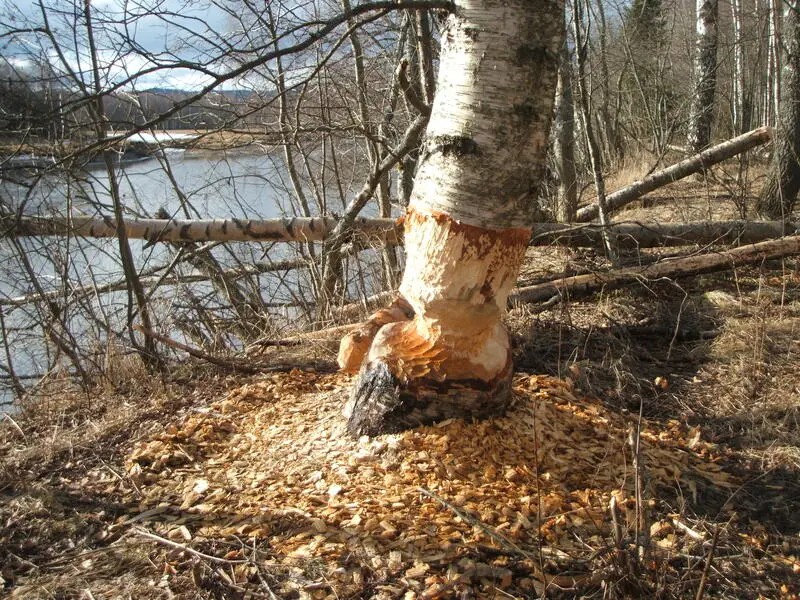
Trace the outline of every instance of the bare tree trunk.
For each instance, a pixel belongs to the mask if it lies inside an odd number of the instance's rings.
[[[609,73],[608,62],[608,30],[605,13],[604,0],[599,0],[592,5],[596,8],[599,25],[597,36],[599,51],[597,58],[600,71],[600,86],[602,90],[602,95],[600,107],[600,118],[599,128],[605,139],[605,155],[607,164],[616,164],[624,158],[624,150],[620,138],[620,134],[617,124],[616,119],[612,117],[610,110],[610,102],[612,81]]]
[[[286,170],[296,199],[299,205],[302,216],[308,218],[312,216],[311,208],[295,163],[295,149],[299,149],[299,142],[295,131],[299,124],[292,124],[289,114],[289,103],[286,82],[285,70],[283,64],[282,57],[278,56],[275,61],[278,104],[278,120]],[[312,268],[309,272],[311,284],[316,297],[320,300],[319,304],[324,307],[326,298],[321,283],[321,275],[316,267],[316,252],[313,244],[309,243],[305,246],[308,254],[312,259]],[[275,16],[268,2],[265,8],[275,51],[279,50],[279,36]],[[294,135],[290,135],[290,131],[294,126]]]
[[[420,168],[406,222],[406,267],[400,291],[414,311],[414,319],[382,325],[370,346],[345,411],[351,435],[375,435],[449,417],[486,416],[503,412],[511,399],[512,366],[509,339],[501,319],[527,245],[544,158],[563,29],[563,14],[558,3],[541,0],[511,0],[501,4],[488,0],[461,0],[449,17],[442,39],[440,78]]]
[[[420,53],[431,55],[431,45],[430,30],[427,38],[423,38],[421,33],[417,30],[416,19],[412,11],[407,11],[408,41],[405,49],[404,60],[397,72],[399,78],[406,78],[401,84],[406,99],[410,105],[410,111],[415,109],[424,115],[426,106],[429,115],[430,105],[425,103],[424,99],[422,79],[420,68]],[[408,207],[412,194],[419,156],[419,149],[414,147],[403,159],[400,164],[401,171],[398,184],[401,206]]]
[[[74,215],[69,217],[18,217],[14,215],[0,216],[0,236],[39,236],[116,237],[119,226],[124,230],[126,239],[144,239],[152,243],[159,242],[239,241],[268,242],[292,241],[305,242],[326,240],[344,220],[330,217],[274,219],[257,220],[253,219],[142,219],[134,218],[117,220],[113,215],[93,216]],[[384,240],[391,242],[398,240],[398,221],[391,219],[371,219],[354,217],[349,222],[350,237],[342,239],[342,243],[355,240],[365,243]]]
[[[649,192],[703,170],[712,165],[737,155],[754,147],[767,143],[772,137],[772,129],[768,127],[762,127],[709,148],[696,155],[654,173],[611,194],[606,197],[606,203],[609,211],[613,211],[636,200]],[[577,222],[586,222],[598,217],[598,207],[596,203],[580,209],[577,214]]]
[[[780,110],[781,86],[782,57],[781,44],[782,40],[780,19],[782,0],[770,0],[769,5],[769,38],[770,64],[769,71],[772,76],[768,79],[770,103],[769,112],[771,116],[770,124],[774,126],[778,122]],[[791,4],[786,2],[787,8]]]
[[[436,89],[433,62],[433,58],[431,44],[431,33],[430,22],[428,11],[421,10],[416,12],[417,49],[421,87],[425,104],[429,106],[433,104]]]
[[[161,368],[162,364],[161,359],[157,351],[154,338],[149,333],[152,329],[149,306],[138,276],[124,225],[120,190],[113,163],[112,150],[105,148],[102,153],[110,185],[110,193],[116,222],[115,233],[118,243],[123,271],[128,283],[128,323],[132,343],[137,348],[144,363],[151,368]],[[92,66],[92,77],[94,84],[94,97],[90,105],[94,116],[93,120],[98,142],[103,143],[107,137],[107,122],[103,100],[100,75],[99,59],[94,39],[91,4],[90,0],[84,0],[84,16]],[[133,315],[131,295],[135,300],[144,331],[144,346],[139,346],[133,331]]]
[[[382,138],[392,138],[392,131],[391,124],[400,98],[404,88],[402,80],[407,64],[403,59],[406,52],[406,46],[410,45],[409,36],[410,26],[406,17],[398,43],[396,59],[398,66],[393,76],[387,104],[380,124],[378,128],[378,135]],[[395,290],[399,274],[399,266],[396,248],[393,244],[384,243],[382,251],[383,281],[384,289]],[[377,191],[379,211],[379,216],[383,218],[390,218],[392,213],[391,200],[391,173],[387,171],[383,175]],[[385,159],[387,152],[387,147],[379,147],[378,154],[381,161]],[[393,142],[396,142],[396,134],[394,137]]]
[[[558,185],[555,215],[559,222],[571,222],[575,220],[577,208],[577,187],[574,148],[574,109],[571,78],[571,63],[568,49],[565,43],[561,48],[556,92],[553,128],[553,152],[556,172],[558,177]]]
[[[687,144],[691,153],[698,153],[707,147],[710,142],[714,111],[714,100],[716,87],[717,51],[717,26],[718,0],[696,0],[696,43],[694,63],[694,89],[691,107],[687,140]]]
[[[799,9],[796,3],[787,3],[784,18],[784,43],[786,50],[782,76],[782,94],[771,167],[756,204],[756,210],[762,217],[770,219],[788,219],[793,210],[800,185],[800,23]]]
[[[588,35],[584,41],[581,4],[582,0],[572,0],[572,11],[573,33],[576,50],[575,54],[576,76],[576,82],[579,94],[579,111],[583,131],[586,141],[587,149],[597,196],[596,204],[601,225],[606,226],[608,222],[608,213],[606,205],[605,180],[602,171],[602,159],[594,132],[589,102],[585,66],[588,49]],[[607,255],[612,262],[616,260],[616,251],[613,247],[609,238],[604,233],[605,247]]]
[[[750,128],[750,110],[749,103],[746,98],[752,92],[747,90],[745,83],[746,61],[743,33],[743,13],[742,0],[732,0],[732,16],[734,53],[733,76],[733,99],[734,135],[739,135]]]

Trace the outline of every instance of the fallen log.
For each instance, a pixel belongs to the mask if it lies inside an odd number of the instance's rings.
[[[608,210],[613,211],[636,200],[642,196],[658,188],[704,170],[715,164],[770,141],[773,134],[772,127],[761,127],[709,148],[693,156],[652,174],[625,187],[605,197],[605,203]],[[599,209],[596,203],[577,210],[576,222],[588,222],[597,217]]]
[[[731,245],[751,244],[770,239],[778,238],[798,232],[798,225],[781,221],[750,221],[733,220],[729,221],[705,221],[669,224],[632,222],[613,223],[605,227],[595,224],[574,225],[551,223],[541,223],[534,226],[530,244],[534,246],[559,245],[569,247],[580,247],[603,248],[603,231],[606,231],[616,248],[625,249],[684,246],[697,244],[704,245],[722,244]]]
[[[705,273],[731,269],[741,265],[758,263],[763,261],[777,259],[800,254],[800,234],[744,246],[725,251],[664,260],[642,267],[626,267],[615,269],[602,273],[592,273],[568,277],[521,288],[509,297],[509,303],[517,302],[534,303],[545,302],[555,297],[576,298],[588,296],[602,289],[608,290],[618,288],[633,282],[668,278],[685,277]]]
[[[145,239],[150,242],[197,242],[201,241],[240,242],[304,242],[323,241],[338,226],[339,220],[331,217],[297,218],[279,219],[212,219],[206,220],[146,219],[133,218],[123,221],[129,239]],[[117,237],[115,218],[106,215],[96,216],[75,215],[68,217],[38,217],[5,215],[0,218],[0,237],[13,236],[22,237],[40,236]],[[402,235],[402,224],[398,220],[386,218],[369,218],[359,217],[353,223],[354,236],[365,240],[378,239],[395,244]]]
[[[325,239],[338,221],[333,218],[298,218],[294,219],[241,220],[235,219],[205,220],[133,219],[125,221],[129,237],[144,239],[154,242],[181,240],[208,241],[320,241]],[[641,248],[698,244],[735,244],[752,243],[793,233],[795,226],[778,222],[733,221],[710,221],[664,224],[631,222],[609,224],[609,233],[619,248]],[[17,217],[5,216],[0,218],[0,235],[31,236],[48,236],[71,235],[86,237],[112,237],[116,235],[113,218],[105,216],[95,217],[76,216],[69,219],[62,217]],[[538,223],[533,226],[531,246],[602,247],[602,226],[591,224]],[[390,244],[402,244],[401,220],[380,218],[361,218],[355,223],[357,242],[351,245],[354,252],[369,246],[369,242],[379,239]],[[297,260],[242,267],[234,276],[240,276],[277,270],[301,268],[307,263]]]

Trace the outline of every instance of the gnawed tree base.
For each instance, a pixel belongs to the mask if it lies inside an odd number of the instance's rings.
[[[362,362],[359,377],[345,411],[349,414],[348,431],[353,435],[374,435],[453,417],[481,417],[504,412],[510,401],[511,355],[509,337],[502,321],[508,295],[516,280],[530,238],[536,197],[543,168],[557,67],[557,53],[563,42],[561,4],[536,0],[458,0],[456,9],[448,16],[442,36],[438,84],[405,223],[406,266],[399,291],[413,310],[413,317],[379,326]],[[367,324],[353,357],[360,355],[378,323]],[[354,366],[356,362],[345,356],[345,364]]]
[[[347,333],[341,341],[337,361],[341,371],[348,373],[357,373],[359,370],[365,356],[368,352],[376,335],[380,328],[387,324],[411,319],[414,315],[413,307],[401,296],[399,296],[387,307],[379,310],[372,315],[355,329]]]
[[[503,414],[511,402],[512,360],[509,337],[501,319],[507,297],[525,250],[529,230],[489,230],[460,224],[444,216],[414,213],[408,237],[410,250],[407,271],[400,293],[408,295],[409,301],[401,295],[388,307],[377,312],[342,339],[337,360],[342,371],[360,373],[342,413],[348,419],[347,432],[356,437],[391,433],[452,418],[483,418]]]
[[[479,379],[437,381],[425,378],[403,383],[394,376],[387,364],[381,361],[364,363],[343,414],[348,419],[347,430],[352,436],[373,435],[398,432],[421,425],[434,423],[451,418],[484,418],[503,414],[511,403],[512,397],[511,389],[512,371],[510,360],[506,370],[490,383]]]
[[[467,225],[440,214],[412,210],[406,220],[407,264],[400,297],[388,308],[378,312],[342,340],[339,356],[340,367],[349,373],[359,369],[359,376],[345,410],[349,433],[356,436],[389,433],[450,418],[480,418],[504,413],[511,399],[512,363],[509,336],[501,320],[508,294],[513,285],[530,236],[530,230],[523,228],[497,230]]]

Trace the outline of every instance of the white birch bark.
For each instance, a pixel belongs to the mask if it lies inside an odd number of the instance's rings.
[[[745,51],[743,35],[743,15],[742,0],[732,0],[731,8],[732,14],[734,63],[733,64],[733,108],[734,134],[739,135],[749,128],[749,111],[746,105],[745,70]]]
[[[776,125],[779,110],[780,84],[780,56],[779,23],[780,0],[767,0],[767,47],[766,84],[764,90],[764,125]]]
[[[698,153],[709,145],[714,111],[714,98],[716,89],[717,47],[717,26],[718,0],[696,0],[696,44],[694,62],[694,89],[688,130],[687,143],[691,152]]]
[[[773,77],[770,82],[772,90],[771,95],[772,101],[771,112],[773,116],[773,123],[777,123],[779,117],[780,109],[781,86],[782,80],[782,47],[781,24],[780,17],[783,5],[796,8],[796,2],[784,2],[781,0],[772,0],[770,6],[770,44],[772,48],[773,72]]]
[[[414,318],[384,325],[375,333],[345,412],[349,416],[348,430],[352,435],[375,434],[455,416],[485,416],[503,411],[510,400],[511,356],[508,337],[501,320],[529,238],[548,137],[562,33],[562,6],[548,0],[461,0],[448,19],[442,40],[438,85],[406,223],[406,267],[399,291],[413,310]]]
[[[123,219],[122,226],[127,238],[147,240],[152,243],[159,242],[192,242],[207,241],[230,242],[309,242],[325,240],[337,230],[342,221],[329,217],[304,218],[297,217],[284,219],[204,219],[189,220],[167,219]],[[66,217],[18,217],[14,215],[1,215],[0,220],[0,237],[69,236],[96,238],[117,236],[117,220],[112,216],[107,215],[95,216],[73,215]],[[374,219],[359,217],[352,220],[350,238],[363,242],[382,240],[392,243],[398,239],[397,221],[392,219]]]
[[[607,196],[606,203],[608,210],[612,212],[650,192],[658,188],[704,170],[715,164],[770,141],[773,137],[772,128],[762,127],[706,149],[698,154],[651,174],[624,187]],[[597,204],[590,204],[577,211],[576,222],[585,222],[590,221],[598,216],[599,209]]]

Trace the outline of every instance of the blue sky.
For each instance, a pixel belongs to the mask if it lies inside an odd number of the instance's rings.
[[[237,29],[236,20],[218,5],[203,1],[181,0],[94,0],[92,4],[99,58],[109,82],[117,82],[156,63],[169,64],[181,60],[208,62],[218,54],[208,42],[218,43]],[[82,9],[83,0],[43,0],[51,27],[55,31],[71,69],[88,69],[89,64],[83,31],[73,36],[74,24]],[[0,53],[18,67],[28,67],[43,57],[56,65],[61,59],[43,36],[32,33],[20,33],[0,39]],[[136,88],[167,87],[185,89],[195,89],[209,82],[211,77],[186,69],[163,69],[139,78],[135,82]],[[39,4],[30,0],[19,0],[13,3],[7,2],[0,11],[0,32],[41,25],[43,21]],[[123,43],[127,37],[136,43],[132,46]],[[220,64],[211,62],[212,70],[219,70]]]

